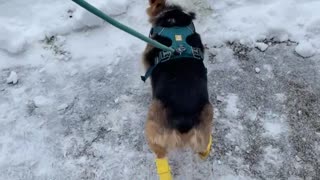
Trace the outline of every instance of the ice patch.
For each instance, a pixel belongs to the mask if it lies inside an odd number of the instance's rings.
[[[240,175],[225,175],[227,176],[222,176],[216,179],[221,180],[251,180],[251,178],[244,176],[240,176],[242,175],[238,176]]]
[[[265,152],[264,157],[263,166],[269,165],[276,166],[281,166],[283,161],[283,159],[280,154],[280,149],[276,148],[271,147],[273,146],[269,146],[264,149],[264,154]],[[268,167],[263,167],[266,168]]]
[[[240,124],[233,124],[235,125],[231,125],[230,131],[226,136],[226,138],[230,140],[232,142],[238,145],[242,145],[240,146],[242,147],[246,146],[247,143],[243,143],[245,142],[245,138],[243,136],[244,131],[243,133],[244,127]]]
[[[267,71],[264,71],[267,73],[265,74],[267,78],[271,79],[274,78],[274,75],[272,66],[269,64],[265,64],[264,66],[263,64],[263,69]]]
[[[273,136],[277,136],[283,132],[284,132],[282,125],[278,123],[270,122],[266,122],[265,124],[265,128],[268,134],[272,135]]]
[[[286,99],[286,95],[282,93],[277,93],[279,94],[275,94],[275,96],[276,100],[280,102],[284,102]]]
[[[287,126],[285,121],[285,117],[274,114],[270,112],[270,113],[266,115],[265,119],[263,120],[264,124],[264,128],[266,132],[265,131],[264,135],[273,137],[274,138],[279,138],[281,134],[286,132],[288,130],[288,126]]]
[[[48,105],[52,103],[52,100],[44,96],[36,96],[33,100],[36,106],[39,107]]]
[[[231,117],[235,117],[238,116],[239,111],[240,111],[237,107],[238,99],[239,99],[237,95],[235,94],[231,94],[227,96],[226,99],[227,106],[226,107],[226,114]]]

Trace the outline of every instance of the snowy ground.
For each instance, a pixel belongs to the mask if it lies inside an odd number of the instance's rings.
[[[28,180],[129,179],[157,179],[154,167],[154,157],[146,144],[143,133],[144,123],[150,98],[150,85],[142,83],[139,77],[144,73],[140,60],[140,56],[145,44],[99,20],[69,1],[61,0],[31,0],[27,1],[15,0],[8,1],[0,0],[0,180]],[[214,140],[214,151],[208,161],[203,162],[188,151],[171,153],[170,160],[175,178],[183,180],[200,179],[238,180],[261,179],[319,179],[320,175],[320,16],[318,9],[320,2],[316,0],[271,0],[267,2],[260,0],[216,0],[211,2],[214,8],[214,14],[201,17],[197,22],[197,28],[208,48],[206,62],[209,72],[209,89],[212,101],[215,107]],[[125,0],[113,1],[89,0],[109,14],[143,33],[148,34],[149,28],[145,11],[147,3],[139,0]]]

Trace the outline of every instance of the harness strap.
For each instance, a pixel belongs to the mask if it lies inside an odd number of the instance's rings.
[[[150,38],[154,37],[156,35],[161,35],[162,32],[166,29],[170,29],[169,27],[155,26],[157,27],[152,27],[152,28],[149,35]],[[185,27],[191,31],[191,33],[197,32],[196,31],[194,24],[195,23],[192,23],[189,25]]]
[[[191,23],[191,24],[185,27],[167,27],[157,26],[152,28],[150,32],[149,37],[153,39],[156,35],[162,36],[170,39],[172,42],[171,48],[175,50],[174,52],[168,51],[160,51],[158,55],[155,59],[155,64],[147,70],[145,76],[141,76],[142,81],[146,81],[152,74],[153,70],[161,63],[162,63],[166,62],[170,60],[174,60],[184,58],[192,58],[200,60],[204,60],[204,55],[202,50],[200,48],[191,46],[187,42],[187,37],[188,37],[195,33],[195,27],[193,23]]]
[[[144,82],[151,76],[154,69],[161,63],[167,62],[168,61],[172,59],[170,59],[171,55],[171,52],[163,51],[164,52],[160,52],[160,57],[161,57],[161,54],[168,53],[166,54],[170,54],[170,56],[167,56],[165,59],[163,58],[160,59],[162,60],[159,60],[159,57],[156,57],[156,60],[154,65],[149,68],[148,69],[144,76],[141,76],[141,80]],[[196,48],[193,50],[194,56],[194,58],[199,60],[203,60],[204,56],[203,58],[203,53],[202,53],[200,48]],[[172,60],[175,60],[180,59],[178,58],[174,59]],[[163,54],[162,56],[163,57]]]
[[[150,77],[153,71],[157,66],[159,63],[158,63],[153,66],[149,68],[148,69],[144,76],[141,76],[141,80],[144,82]]]

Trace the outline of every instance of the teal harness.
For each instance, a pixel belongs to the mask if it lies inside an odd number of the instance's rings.
[[[187,38],[195,33],[195,28],[193,23],[192,22],[189,26],[181,27],[165,27],[157,26],[152,28],[149,37],[151,38],[156,36],[157,35],[168,38],[170,39],[172,43],[170,47],[170,48],[174,48],[175,52],[167,51],[164,50],[160,51],[158,55],[155,60],[155,64],[147,70],[145,76],[141,76],[141,79],[145,82],[151,75],[154,69],[161,63],[163,63],[172,60],[177,60],[183,58],[190,58],[197,59],[202,61],[204,59],[204,55],[203,51],[199,48],[197,47],[193,47],[187,43]]]

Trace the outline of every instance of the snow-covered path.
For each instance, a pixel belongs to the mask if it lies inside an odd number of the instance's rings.
[[[34,5],[18,0],[0,2],[0,176],[0,180],[28,180],[129,179],[156,179],[153,154],[149,150],[144,138],[144,122],[151,97],[149,84],[144,84],[139,78],[143,72],[140,56],[145,44],[96,19],[70,2],[42,0],[32,0]],[[209,77],[209,88],[211,99],[215,107],[214,140],[214,151],[209,159],[203,162],[189,151],[170,153],[172,168],[176,179],[186,180],[200,179],[242,180],[255,179],[316,179],[320,177],[320,42],[320,16],[315,7],[320,4],[318,1],[274,0],[264,5],[262,1],[243,0],[237,1],[232,0],[211,2],[216,10],[212,17],[203,17],[197,22],[208,48],[207,62]],[[148,2],[123,0],[114,2],[91,0],[95,4],[118,19],[146,34],[149,28],[144,10]],[[18,82],[13,84],[14,74],[7,80],[11,72],[16,72]],[[301,55],[312,56],[303,59]],[[261,52],[256,46],[265,51]]]

